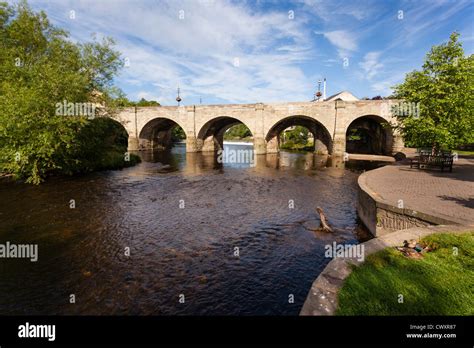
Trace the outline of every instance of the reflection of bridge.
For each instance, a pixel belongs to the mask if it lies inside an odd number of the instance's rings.
[[[186,134],[186,152],[213,151],[223,147],[223,136],[226,130],[235,124],[244,123],[253,134],[255,152],[259,154],[279,152],[279,135],[286,128],[295,125],[300,125],[309,129],[315,138],[315,152],[340,156],[346,151],[346,138],[349,132],[357,132],[359,140],[369,153],[391,154],[400,150],[403,146],[401,137],[383,125],[397,121],[391,116],[391,105],[397,101],[386,100],[347,101],[338,100],[334,101],[277,103],[265,104],[204,105],[172,107],[163,106],[153,107],[124,108],[114,118],[123,124],[129,135],[129,150],[154,149],[165,148],[171,145],[171,130],[178,124]]]

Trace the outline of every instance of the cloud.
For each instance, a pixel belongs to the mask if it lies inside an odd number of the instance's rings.
[[[226,102],[276,101],[310,99],[307,91],[311,90],[311,83],[302,71],[301,64],[312,59],[316,56],[309,29],[305,26],[306,20],[301,16],[296,20],[289,18],[287,10],[259,12],[243,3],[219,1],[179,1],[141,2],[104,0],[100,1],[85,0],[80,2],[70,1],[36,1],[35,6],[45,9],[55,22],[67,27],[75,40],[83,41],[88,39],[91,32],[96,32],[116,38],[117,47],[130,62],[130,66],[124,70],[117,82],[134,99],[144,95],[145,88],[150,95],[156,95],[162,103],[174,103],[177,84],[181,87],[184,105],[200,98]],[[67,17],[70,10],[75,10],[76,20],[72,21]],[[239,62],[238,67],[233,64],[237,58]]]
[[[355,36],[351,33],[347,31],[343,30],[335,30],[337,31],[324,32],[323,34],[325,38],[329,40],[331,44],[335,46],[338,50],[339,56],[343,58],[350,56],[351,52],[358,50],[357,49],[357,41]]]
[[[189,0],[132,1],[128,0],[35,0],[30,3],[35,10],[43,9],[54,24],[70,31],[72,40],[88,41],[92,32],[116,38],[118,49],[131,63],[116,80],[116,84],[124,90],[130,98],[136,99],[148,93],[162,103],[175,105],[176,89],[180,84],[184,104],[198,103],[201,96],[204,103],[248,103],[258,101],[309,100],[314,90],[314,81],[325,75],[333,81],[344,81],[344,87],[359,86],[368,93],[370,89],[387,90],[387,83],[382,80],[394,72],[415,70],[424,55],[428,44],[439,44],[439,37],[432,36],[434,31],[460,24],[469,34],[471,26],[461,15],[472,9],[472,1],[460,0],[454,3],[448,1],[424,2],[400,1],[393,6],[377,0],[361,0],[355,3],[339,0],[294,0],[283,4],[275,1]],[[345,70],[341,60],[345,58],[360,62]],[[465,40],[468,52],[472,52],[472,35],[468,35]],[[397,9],[404,10],[404,20],[397,20]],[[76,20],[71,20],[69,16],[71,10],[75,10]],[[288,15],[290,10],[294,10],[294,18]],[[321,35],[318,40],[313,33]]]
[[[367,53],[364,57],[363,61],[359,63],[359,66],[363,69],[365,74],[363,75],[369,80],[370,80],[378,74],[383,67],[383,64],[379,62],[379,60],[381,52],[372,51],[372,52]]]
[[[316,15],[325,22],[331,22],[340,21],[342,22],[351,19],[358,21],[373,17],[373,13],[377,10],[379,4],[375,1],[364,1],[350,2],[343,0],[333,0],[329,1],[325,0],[299,0],[300,3],[304,5],[305,10],[310,12]]]

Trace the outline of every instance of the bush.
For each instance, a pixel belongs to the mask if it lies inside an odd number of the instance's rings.
[[[30,9],[26,2],[23,1],[14,6],[0,1],[0,69],[1,73],[0,86],[0,171],[25,179],[29,183],[39,184],[50,173],[73,173],[91,169],[98,159],[113,148],[121,153],[124,138],[112,129],[112,134],[105,132],[113,127],[102,121],[89,121],[86,116],[66,116],[58,114],[56,105],[64,101],[72,103],[105,103],[110,100],[113,78],[123,64],[119,53],[113,49],[114,41],[106,37],[102,42],[78,43],[71,41],[67,33],[51,24],[44,12],[37,13]]]

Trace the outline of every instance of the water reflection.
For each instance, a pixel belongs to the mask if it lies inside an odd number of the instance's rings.
[[[237,161],[228,160],[233,158],[225,154],[232,151],[254,151],[252,145],[232,145],[226,144],[224,148],[224,154],[213,152],[186,153],[184,144],[178,144],[170,151],[146,151],[138,152],[144,162],[159,163],[158,170],[163,172],[182,171],[189,174],[199,174],[209,170],[223,170],[226,168],[251,168],[255,167],[259,169],[268,168],[283,170],[287,169],[294,170],[315,170],[330,167],[344,169],[346,165],[355,170],[363,170],[368,168],[367,162],[353,161],[345,162],[343,157],[331,157],[314,153],[302,153],[283,151],[276,153],[261,155],[252,154],[250,162],[247,156],[242,156],[246,161],[238,161],[242,158],[237,157]]]

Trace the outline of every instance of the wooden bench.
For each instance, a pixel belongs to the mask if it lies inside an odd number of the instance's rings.
[[[433,155],[433,154],[421,151],[419,156],[414,157],[416,158],[411,159],[410,168],[416,167],[417,169],[432,167],[439,167],[443,172],[446,167],[452,173],[452,169],[454,157],[450,152],[441,152],[437,154]]]

